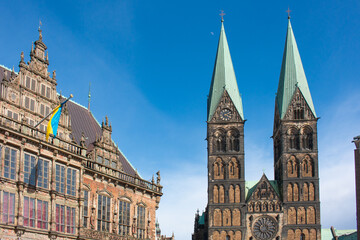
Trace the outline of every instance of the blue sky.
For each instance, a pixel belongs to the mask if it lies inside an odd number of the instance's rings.
[[[42,20],[43,38],[49,49],[50,71],[57,70],[58,90],[64,95],[74,94],[74,100],[87,107],[88,86],[91,81],[91,110],[100,122],[107,114],[113,126],[113,138],[127,157],[145,179],[150,179],[157,170],[161,170],[164,194],[157,214],[163,233],[169,235],[174,231],[177,239],[189,239],[193,229],[193,218],[197,209],[203,210],[206,205],[207,170],[206,135],[206,100],[209,89],[220,29],[219,9],[225,11],[225,28],[240,91],[242,95],[246,122],[245,128],[246,180],[259,180],[264,168],[269,178],[273,179],[272,134],[275,93],[277,89],[287,25],[287,7],[291,8],[292,24],[317,114],[321,118],[318,123],[322,226],[327,228],[332,225],[339,229],[355,228],[355,197],[353,147],[352,138],[360,133],[360,80],[360,30],[360,2],[355,0],[341,1],[334,0],[322,1],[152,1],[125,0],[117,1],[2,1],[0,20],[2,24],[0,64],[17,69],[21,51],[25,52],[25,60],[29,60],[30,44],[38,38],[38,21]]]

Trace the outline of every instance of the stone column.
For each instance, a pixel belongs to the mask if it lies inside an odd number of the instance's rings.
[[[19,160],[17,165],[19,166],[18,171],[18,182],[17,180],[18,188],[18,204],[17,221],[17,225],[19,226],[23,226],[23,201],[24,195],[23,197],[24,189],[24,178],[23,171],[24,153],[25,139],[23,139],[22,142],[22,144],[20,148],[20,153],[18,159]]]

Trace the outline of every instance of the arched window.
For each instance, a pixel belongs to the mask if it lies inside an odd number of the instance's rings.
[[[300,240],[305,240],[305,234],[303,232],[300,237]]]
[[[289,144],[289,148],[295,150],[299,150],[300,148],[300,140],[299,133],[298,129],[294,128],[290,128],[288,132]]]
[[[224,179],[224,164],[221,158],[217,158],[214,163],[213,166],[213,175],[214,179]]]
[[[236,158],[234,156],[229,162],[228,166],[229,178],[231,179],[235,179],[239,178],[239,165]]]
[[[213,149],[217,152],[225,152],[226,150],[226,140],[225,133],[221,128],[214,133],[214,143],[215,149]]]
[[[302,142],[303,148],[308,149],[313,149],[313,132],[311,127],[307,126],[302,129]]]
[[[307,155],[306,155],[304,159],[302,161],[302,169],[301,167],[302,172],[302,176],[305,177],[312,177],[313,175],[313,162],[311,158]]]
[[[288,177],[298,177],[298,162],[295,157],[296,156],[291,156],[288,161],[287,163]]]
[[[234,151],[238,152],[240,149],[240,144],[239,137],[240,135],[238,131],[239,130],[233,129],[228,132],[229,142],[229,149],[230,151]]]

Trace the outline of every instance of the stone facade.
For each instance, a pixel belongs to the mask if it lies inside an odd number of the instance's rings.
[[[147,181],[143,180],[111,139],[112,127],[108,119],[99,126],[89,110],[69,100],[63,108],[58,129],[57,137],[51,136],[47,142],[45,135],[48,118],[38,128],[33,127],[65,99],[56,92],[57,81],[55,70],[50,77],[48,70],[49,60],[46,46],[42,40],[42,33],[39,28],[39,39],[33,44],[30,54],[30,61],[25,64],[23,52],[21,55],[18,74],[1,66],[0,73],[0,212],[0,239],[150,239],[155,240],[155,225],[156,213],[162,194],[162,187],[160,183],[160,172],[157,173],[157,180]]]
[[[194,232],[192,236],[192,240],[201,240],[205,239],[220,240],[321,240],[319,183],[317,129],[317,120],[306,80],[289,19],[288,32],[285,47],[282,70],[279,82],[280,93],[276,97],[273,134],[275,180],[269,180],[264,173],[260,180],[255,182],[245,181],[244,138],[244,121],[242,111],[242,100],[237,88],[237,84],[233,68],[224,28],[222,24],[218,49],[209,96],[222,94],[213,116],[209,106],[214,106],[213,98],[208,98],[207,140],[208,144],[208,203],[205,211],[201,216],[198,212],[195,216]],[[277,103],[290,102],[283,105],[286,111],[281,118]],[[233,91],[231,97],[228,91]],[[234,102],[238,103],[236,108]]]

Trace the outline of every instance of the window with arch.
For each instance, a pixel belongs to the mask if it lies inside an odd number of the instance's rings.
[[[141,205],[138,205],[137,218],[137,237],[141,239],[144,239],[145,237],[145,207]]]
[[[224,179],[224,164],[221,158],[217,158],[214,163],[213,166],[213,175],[214,179]]]
[[[298,150],[300,149],[300,145],[299,130],[293,127],[294,128],[290,128],[288,132],[289,146],[290,149],[294,150]]]
[[[239,165],[237,160],[234,156],[229,162],[228,166],[229,178],[232,179],[238,179],[239,177]]]
[[[313,175],[313,162],[311,158],[309,157],[311,156],[306,155],[304,159],[302,161],[302,167],[301,169],[303,178],[304,177],[312,177]]]
[[[295,157],[296,156],[291,156],[288,161],[287,164],[288,177],[298,177],[298,163]]]
[[[300,240],[305,240],[305,234],[303,232],[300,237]]]
[[[214,134],[214,151],[217,152],[225,152],[226,150],[226,141],[225,132],[223,130],[219,129]]]
[[[234,129],[233,129],[228,132],[229,142],[229,150],[232,151],[238,152],[240,149],[240,141],[239,139],[240,135],[238,130]]]
[[[124,200],[120,200],[119,203],[119,234],[122,235],[130,235],[130,202]]]
[[[98,231],[104,231],[109,232],[110,230],[110,213],[111,201],[110,197],[109,197],[102,195],[98,195],[98,214],[97,219],[98,217],[97,226]]]
[[[313,148],[313,132],[311,127],[309,126],[307,126],[302,129],[302,144],[304,149],[308,149],[312,150]]]
[[[89,210],[89,191],[87,190],[83,190],[84,196],[83,214],[83,227],[87,228],[86,227],[88,226]]]

